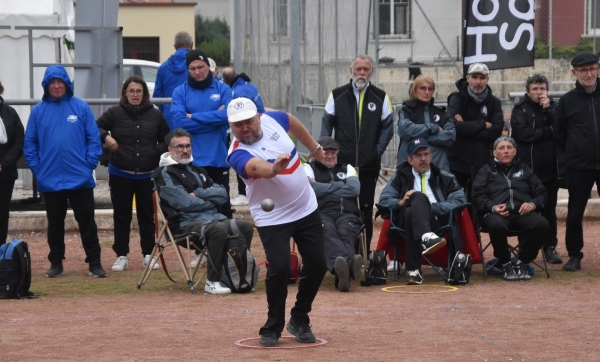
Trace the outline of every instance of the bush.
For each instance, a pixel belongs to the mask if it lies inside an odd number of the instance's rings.
[[[593,38],[586,38],[581,40],[578,44],[563,47],[554,45],[552,47],[553,59],[571,59],[577,54],[583,52],[593,52],[593,48],[594,42]],[[537,59],[547,59],[549,56],[549,47],[543,40],[536,39],[534,47],[535,57]],[[596,52],[600,52],[600,39],[596,39]]]
[[[225,66],[230,64],[230,46],[229,42],[216,41],[212,42],[207,41],[199,45],[197,48],[202,50],[220,66]]]

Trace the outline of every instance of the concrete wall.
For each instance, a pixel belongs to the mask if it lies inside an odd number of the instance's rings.
[[[194,31],[194,7],[197,3],[191,2],[183,3],[120,3],[119,10],[118,26],[123,26],[123,37],[159,37],[160,55],[160,62],[163,62],[175,51],[173,46],[175,34],[180,31],[188,31],[193,37]]]

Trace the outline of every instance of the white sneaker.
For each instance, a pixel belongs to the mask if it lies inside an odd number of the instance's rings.
[[[204,291],[207,293],[214,294],[229,294],[232,292],[229,288],[221,286],[220,282],[216,281],[214,282],[206,280]]]
[[[190,264],[191,268],[196,268],[196,267],[199,261],[200,263],[201,267],[202,266],[206,265],[207,261],[207,258],[205,254],[197,254],[196,255]],[[202,255],[202,259],[200,259],[200,256]]]
[[[239,195],[235,198],[233,200],[232,198],[230,202],[232,206],[237,206],[248,205],[248,201],[246,196],[244,195]]]
[[[128,268],[128,260],[127,256],[122,256],[118,257],[112,267],[112,271],[114,271],[118,272],[123,271]]]
[[[388,272],[392,272],[394,269],[394,265],[395,263],[395,267],[396,271],[399,271],[400,265],[401,264],[394,260],[390,260],[389,265],[388,263],[387,270]]]
[[[160,268],[160,265],[158,263],[157,257],[155,256],[156,257],[152,258],[151,268],[155,270],[156,270]],[[150,262],[150,255],[146,255],[144,258],[143,262],[143,266],[145,269],[146,265]]]

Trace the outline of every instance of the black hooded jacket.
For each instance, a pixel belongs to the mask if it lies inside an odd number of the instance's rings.
[[[554,121],[554,136],[559,148],[565,151],[565,162],[568,167],[581,170],[600,170],[600,88],[597,81],[596,89],[589,94],[580,83],[576,81],[576,87],[562,96],[556,109]]]
[[[5,105],[2,97],[0,97],[0,116],[5,128],[7,136],[7,142],[4,144],[0,144],[0,164],[2,168],[2,172],[0,172],[0,182],[16,180],[18,178],[17,167],[17,162],[23,153],[24,137],[24,127],[16,111],[12,107]]]
[[[557,104],[551,100],[550,106],[544,108],[538,103],[536,103],[526,94],[520,102],[515,105],[512,111],[511,122],[512,136],[517,143],[517,153],[516,157],[523,163],[529,166],[543,183],[556,180],[559,174],[559,168],[556,149],[556,144],[553,138],[552,126],[554,121],[554,111]]]
[[[451,94],[448,99],[448,114],[454,121],[456,132],[456,140],[452,147],[450,161],[450,168],[452,172],[471,173],[473,167],[476,170],[487,163],[489,159],[493,142],[501,135],[504,124],[503,113],[500,99],[493,96],[491,88],[487,86],[488,95],[482,103],[476,103],[467,90],[469,86],[465,77],[456,82],[458,91]],[[458,122],[455,117],[459,113],[463,120]],[[490,122],[492,126],[486,129],[486,122]]]

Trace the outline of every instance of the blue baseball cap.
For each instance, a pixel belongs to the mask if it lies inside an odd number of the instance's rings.
[[[419,149],[422,148],[428,148],[430,147],[426,139],[422,138],[417,138],[410,141],[409,142],[407,147],[408,155],[411,156]]]

